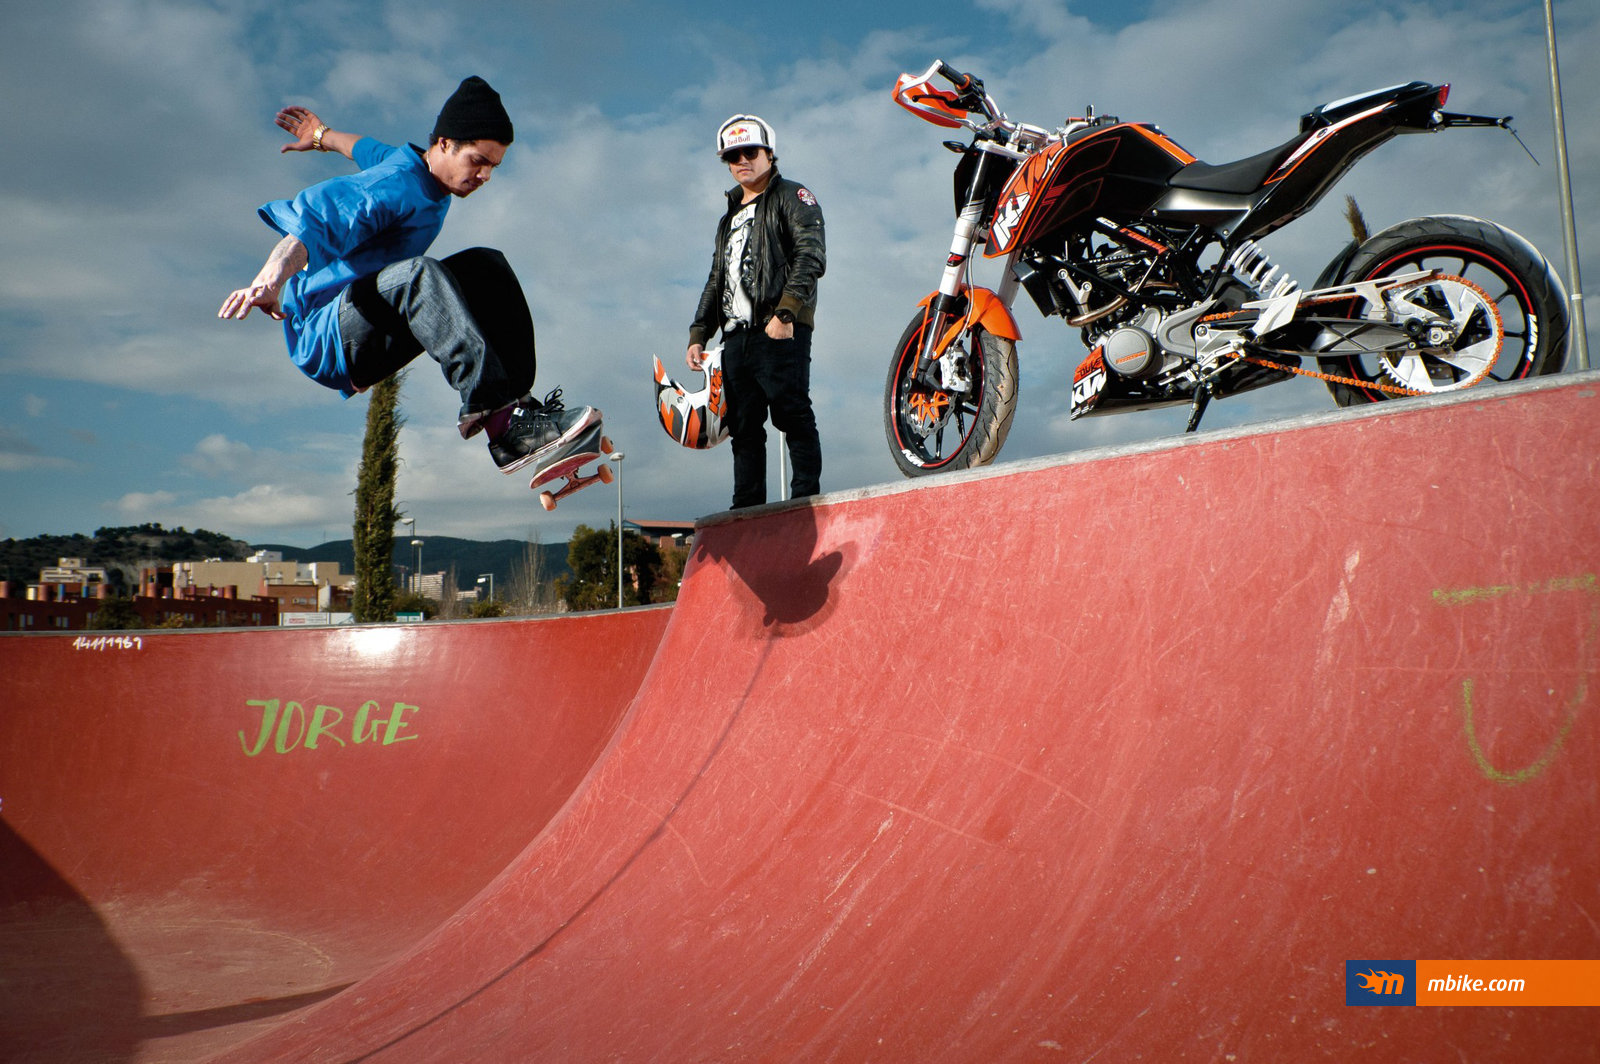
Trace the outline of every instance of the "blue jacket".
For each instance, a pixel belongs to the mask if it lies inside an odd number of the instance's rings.
[[[291,200],[274,200],[260,207],[258,213],[271,228],[306,245],[309,265],[286,284],[282,299],[285,335],[292,360],[308,377],[349,397],[354,394],[339,332],[339,296],[350,283],[404,259],[423,255],[441,230],[449,206],[450,194],[429,174],[419,149],[412,146],[396,148],[370,138],[361,138],[352,151],[360,172],[331,179],[306,188]]]

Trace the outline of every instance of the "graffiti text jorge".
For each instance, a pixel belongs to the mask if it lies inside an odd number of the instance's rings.
[[[245,756],[255,757],[270,749],[279,754],[288,754],[298,749],[317,750],[325,740],[341,747],[371,743],[384,747],[419,738],[417,734],[407,733],[412,723],[406,716],[418,712],[420,707],[396,701],[386,712],[375,699],[365,702],[346,725],[346,713],[337,706],[318,704],[308,710],[299,701],[247,700],[246,705],[260,714],[259,728],[253,742],[245,730],[238,733]]]

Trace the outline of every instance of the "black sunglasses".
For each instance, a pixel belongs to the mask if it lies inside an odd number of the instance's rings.
[[[761,152],[766,149],[753,146],[749,146],[742,148],[731,149],[721,154],[722,161],[730,165],[741,159],[748,160],[753,160],[759,157]]]

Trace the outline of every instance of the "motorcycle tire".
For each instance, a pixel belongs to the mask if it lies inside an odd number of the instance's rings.
[[[1425,350],[1400,356],[1346,355],[1318,359],[1324,373],[1413,392],[1442,392],[1494,381],[1507,381],[1560,372],[1565,363],[1569,329],[1567,298],[1562,283],[1549,262],[1523,237],[1494,222],[1463,216],[1432,216],[1409,220],[1383,230],[1330,264],[1318,286],[1350,283],[1430,269],[1467,281],[1498,310],[1502,335],[1497,355],[1482,378]],[[1341,407],[1401,397],[1402,392],[1329,380],[1328,387]],[[1489,314],[1478,312],[1454,347],[1493,340],[1495,325]],[[1353,300],[1349,316],[1362,317],[1366,301]]]
[[[1019,377],[1015,343],[973,324],[955,341],[964,347],[971,386],[964,394],[940,390],[917,379],[919,355],[927,326],[925,313],[919,311],[901,336],[892,359],[885,386],[885,432],[892,455],[903,476],[912,477],[985,465],[996,458],[1009,432],[1015,412]]]

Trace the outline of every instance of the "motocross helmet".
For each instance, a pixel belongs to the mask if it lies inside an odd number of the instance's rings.
[[[654,358],[654,367],[658,417],[665,431],[682,446],[694,449],[710,449],[728,438],[729,432],[724,420],[727,410],[721,370],[721,348],[715,348],[705,352],[702,365],[706,380],[705,387],[690,393],[668,376],[658,356]]]

